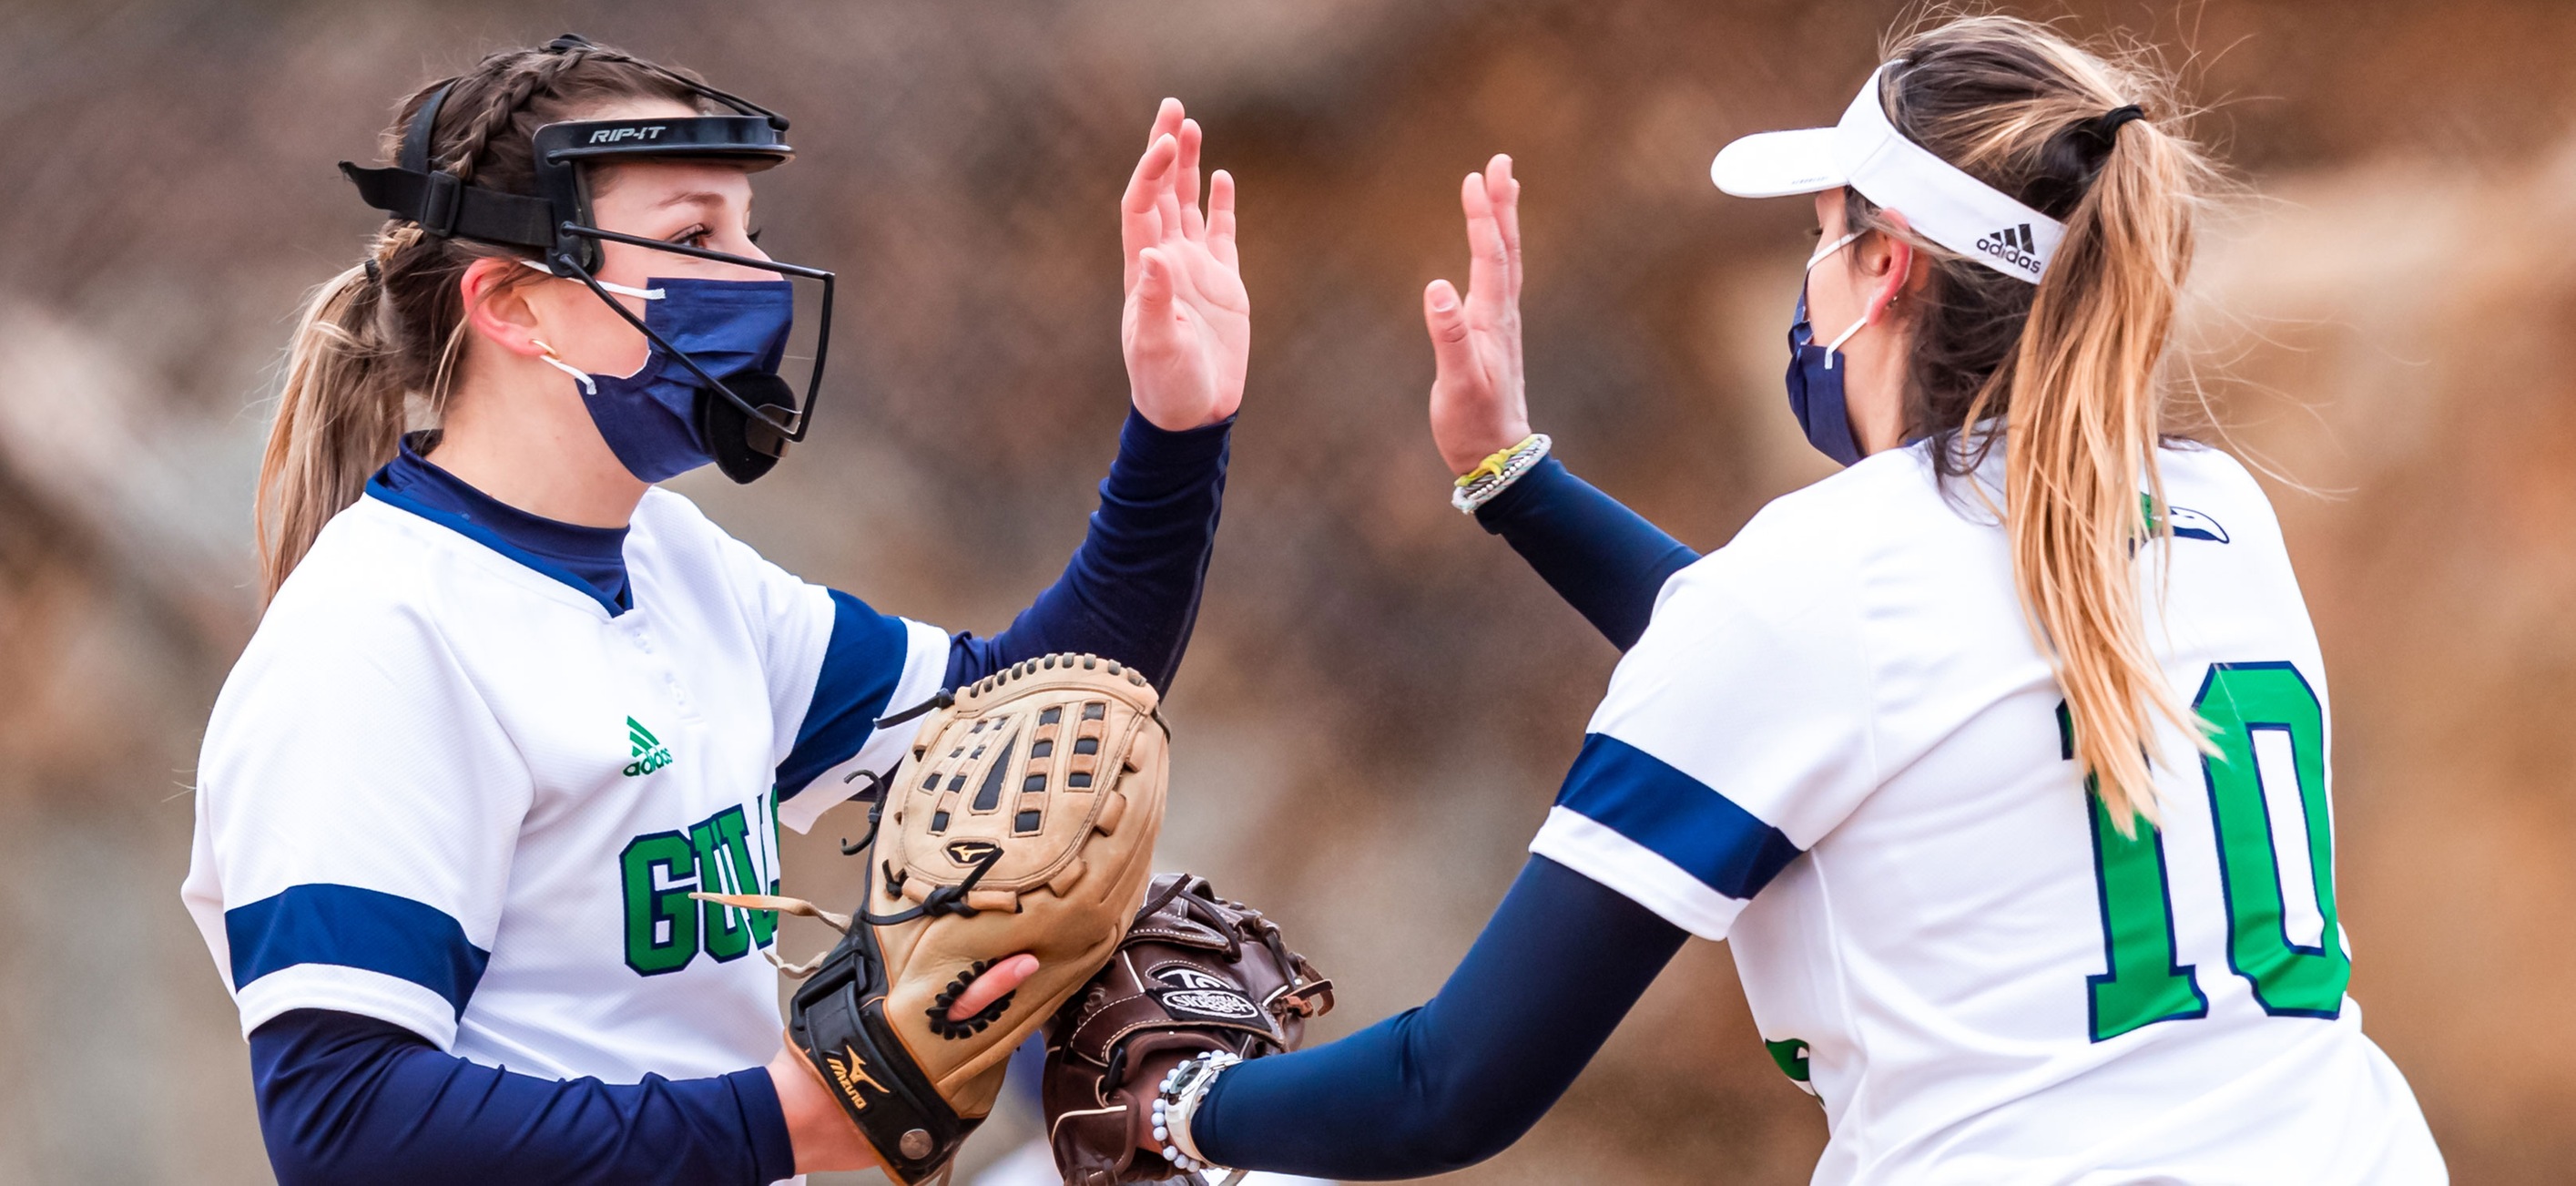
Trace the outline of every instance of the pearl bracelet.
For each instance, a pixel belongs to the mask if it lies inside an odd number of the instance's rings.
[[[1499,495],[1548,455],[1552,446],[1551,437],[1534,433],[1516,444],[1490,455],[1474,469],[1457,479],[1451,495],[1452,506],[1470,517],[1483,505]]]
[[[1184,1172],[1215,1171],[1190,1136],[1190,1123],[1219,1071],[1242,1061],[1241,1057],[1221,1051],[1202,1052],[1178,1065],[1162,1080],[1152,1107],[1152,1131],[1166,1161]],[[1229,1177],[1228,1182],[1241,1175],[1239,1171]]]

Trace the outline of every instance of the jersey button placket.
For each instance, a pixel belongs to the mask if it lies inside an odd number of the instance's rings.
[[[671,707],[684,719],[695,721],[699,715],[685,685],[678,679],[677,672],[655,645],[650,629],[640,620],[625,623],[627,637],[640,653],[651,670],[660,677]],[[641,615],[630,612],[626,617],[635,618]]]

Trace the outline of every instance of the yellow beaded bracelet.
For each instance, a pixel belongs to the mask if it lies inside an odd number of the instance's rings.
[[[1455,486],[1463,489],[1481,479],[1500,475],[1506,462],[1515,454],[1529,447],[1540,438],[1534,432],[1514,444],[1498,450],[1486,457],[1478,466],[1456,479]]]

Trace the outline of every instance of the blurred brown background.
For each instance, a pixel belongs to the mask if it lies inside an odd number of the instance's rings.
[[[194,752],[215,690],[254,622],[247,505],[278,358],[299,293],[350,262],[373,222],[331,165],[367,153],[398,95],[495,47],[573,29],[685,66],[792,115],[801,161],[760,181],[771,250],[844,276],[832,395],[815,440],[757,489],[698,474],[680,486],[776,560],[902,614],[989,632],[1051,577],[1078,537],[1122,407],[1114,201],[1158,96],[1180,94],[1209,129],[1211,160],[1239,176],[1257,350],[1208,604],[1171,707],[1183,744],[1164,858],[1281,914],[1345,990],[1333,1033],[1414,1004],[1436,987],[1516,868],[1615,656],[1496,542],[1451,513],[1422,418],[1421,283],[1464,273],[1456,181],[1496,149],[1515,153],[1526,181],[1532,405],[1573,466],[1700,547],[1717,546],[1764,501],[1825,473],[1780,407],[1781,336],[1807,240],[1805,204],[1723,200],[1704,168],[1729,136],[1832,119],[1899,5],[1768,0],[1235,0],[1229,3],[300,3],[281,0],[0,3],[0,739],[0,1181],[58,1183],[266,1181],[234,1014],[175,892],[187,859]],[[2574,895],[2576,632],[2576,423],[2566,333],[2576,322],[2576,9],[2557,0],[2215,0],[2012,8],[2164,45],[2217,111],[2202,122],[2259,194],[2210,232],[2194,326],[2237,441],[2307,487],[2273,484],[2332,668],[2344,904],[2368,1026],[2415,1084],[2460,1182],[2564,1181],[2576,1152],[2576,1026],[2563,904]],[[1768,1065],[1719,947],[1693,943],[1552,1117],[1467,1182],[1801,1182],[1823,1137],[1820,1113]],[[842,882],[831,819],[790,850],[790,889],[828,898]],[[1030,1130],[1017,1115],[972,1149],[979,1163]]]

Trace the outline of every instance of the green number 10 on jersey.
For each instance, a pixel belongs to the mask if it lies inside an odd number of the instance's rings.
[[[2341,941],[2333,884],[2331,831],[2324,767],[2324,708],[2310,684],[2288,663],[2213,664],[2192,707],[2211,727],[2216,753],[2202,758],[2228,922],[2230,968],[2249,982],[2255,999],[2271,1016],[2338,1017],[2351,966]],[[2087,787],[2107,971],[2087,978],[2092,1039],[2099,1042],[2156,1022],[2204,1017],[2209,1009],[2192,965],[2179,964],[2162,830],[2141,823],[2133,837],[2121,835],[2087,777]],[[2074,756],[2069,715],[2060,704],[2061,757]]]

